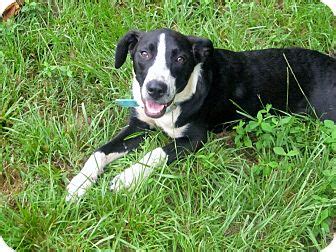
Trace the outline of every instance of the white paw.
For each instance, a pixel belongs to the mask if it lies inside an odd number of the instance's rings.
[[[67,190],[68,194],[66,197],[66,201],[74,200],[77,199],[85,194],[86,190],[91,186],[93,182],[87,177],[83,174],[80,173],[73,178],[67,187]]]
[[[118,191],[124,189],[129,189],[138,184],[149,176],[153,170],[152,168],[147,168],[140,164],[135,164],[128,168],[126,169],[121,173],[113,178],[110,185],[110,190],[114,191]]]
[[[1,236],[0,237],[0,251],[5,252],[15,252],[15,250],[8,246],[5,242]]]
[[[67,187],[68,194],[66,197],[66,201],[80,197],[84,195],[86,191],[97,179],[98,175],[102,172],[106,162],[106,157],[104,153],[100,152],[96,152],[91,155],[78,175],[77,175],[72,179]]]
[[[133,165],[112,179],[110,187],[110,190],[117,191],[130,188],[138,184],[149,176],[152,172],[154,168],[167,161],[167,155],[162,148],[157,148],[152,151],[147,153],[139,162]]]

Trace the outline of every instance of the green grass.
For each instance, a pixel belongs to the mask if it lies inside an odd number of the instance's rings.
[[[209,134],[209,142],[199,152],[169,166],[159,168],[145,184],[131,192],[110,193],[108,183],[116,174],[140,158],[146,152],[169,141],[162,133],[153,133],[137,152],[111,164],[99,181],[78,204],[65,204],[65,186],[94,149],[107,141],[125,125],[128,111],[115,106],[113,99],[130,96],[131,66],[129,61],[120,71],[113,68],[116,41],[129,29],[147,30],[162,27],[170,27],[187,34],[209,37],[217,47],[235,50],[244,50],[274,47],[297,46],[318,50],[327,53],[334,52],[336,47],[336,21],[328,8],[316,1],[301,0],[276,1],[230,1],[226,5],[203,0],[193,4],[186,1],[84,1],[52,1],[50,5],[29,0],[17,19],[0,24],[0,139],[1,143],[0,168],[0,234],[8,244],[19,251],[32,250],[81,250],[86,249],[199,250],[203,251],[222,250],[314,250],[325,246],[328,241],[335,217],[336,161],[336,126],[330,122],[321,122],[310,117],[294,116],[273,116],[264,110],[255,118],[239,124],[235,130],[220,136]]]

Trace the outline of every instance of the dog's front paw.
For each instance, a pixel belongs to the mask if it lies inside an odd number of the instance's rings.
[[[82,174],[78,174],[72,179],[67,187],[67,190],[68,194],[66,197],[66,201],[74,200],[79,198],[85,194],[86,190],[90,187],[92,183],[89,178]]]
[[[143,180],[147,178],[151,173],[153,169],[151,168],[143,167],[143,165],[139,164],[135,164],[130,167],[126,169],[121,173],[113,178],[110,185],[110,190],[114,191],[118,191],[124,189],[130,189],[138,184]]]

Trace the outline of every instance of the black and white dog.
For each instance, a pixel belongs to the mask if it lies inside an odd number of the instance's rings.
[[[197,151],[206,140],[208,130],[215,131],[221,130],[223,123],[241,118],[237,112],[237,106],[252,115],[256,114],[263,104],[271,103],[277,109],[298,113],[313,109],[320,118],[336,119],[336,59],[315,51],[297,48],[285,49],[270,49],[253,51],[235,52],[214,48],[210,40],[192,36],[186,36],[169,29],[161,29],[148,32],[130,31],[119,41],[116,50],[115,68],[121,68],[129,52],[133,61],[134,76],[132,87],[133,97],[140,106],[133,108],[128,126],[108,143],[99,148],[91,155],[78,175],[73,178],[67,187],[68,193],[67,200],[82,195],[97,179],[106,165],[136,148],[144,138],[147,129],[160,128],[175,141],[161,148],[157,148],[147,154],[137,163],[122,172],[112,180],[111,189],[116,191],[124,188],[128,188],[149,176],[158,165],[168,164],[187,153]],[[137,132],[143,132],[143,134],[133,134]]]

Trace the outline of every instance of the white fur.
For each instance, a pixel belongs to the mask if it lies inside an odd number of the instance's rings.
[[[188,125],[177,128],[175,126],[176,121],[181,113],[181,109],[178,105],[171,110],[167,107],[167,112],[161,117],[156,119],[149,117],[145,114],[144,109],[143,110],[144,105],[141,98],[141,94],[140,85],[136,79],[133,71],[133,80],[132,87],[133,97],[139,105],[136,109],[138,119],[147,123],[152,127],[157,126],[159,127],[171,137],[174,138],[182,137]],[[202,70],[201,68],[202,64],[201,63],[195,66],[186,86],[181,92],[175,95],[175,98],[171,106],[175,106],[175,103],[180,103],[188,100],[195,94],[197,86],[198,80]]]
[[[321,2],[328,6],[332,11],[334,16],[336,16],[336,1],[334,0],[321,0]]]
[[[132,92],[133,98],[138,104],[140,108],[143,108],[144,106],[144,104],[141,98],[141,92],[140,85],[136,78],[136,76],[134,70],[132,70],[133,74],[132,88]]]
[[[1,0],[0,3],[0,16],[2,16],[6,9],[12,5],[12,4],[16,3],[16,0]]]
[[[176,121],[181,113],[181,109],[180,106],[175,106],[177,107],[170,111],[165,113],[162,117],[156,119],[148,117],[145,113],[143,108],[139,108],[139,107],[136,108],[137,116],[138,119],[145,122],[151,126],[152,127],[156,126],[160,128],[168,135],[173,138],[177,138],[185,136],[184,135],[184,133],[188,126],[188,124],[184,125],[181,127],[175,127],[175,125]]]
[[[116,191],[118,191],[124,188],[130,188],[138,184],[142,181],[146,179],[153,171],[158,166],[167,162],[167,155],[162,148],[157,148],[152,151],[148,153],[137,163],[126,169],[120,174],[113,178],[110,189]]]
[[[165,98],[168,102],[172,100],[175,94],[176,90],[175,80],[176,80],[172,75],[170,70],[167,66],[166,59],[166,47],[165,34],[163,33],[159,35],[159,40],[157,48],[157,52],[153,65],[149,68],[141,90],[143,99],[147,99],[148,95],[146,85],[147,87],[147,83],[153,80],[161,81],[167,84],[168,92],[166,93],[170,94]]]
[[[320,251],[322,252],[332,252],[336,251],[336,233],[334,233],[333,238],[333,239],[329,245],[325,248]]]
[[[3,252],[14,252],[15,250],[9,247],[5,242],[1,236],[0,237],[0,251]]]
[[[173,138],[179,138],[184,136],[184,133],[188,126],[188,124],[185,125],[181,127],[175,127],[175,124],[177,120],[181,113],[181,109],[179,105],[176,108],[171,111],[166,113],[161,117],[157,119],[155,119],[155,124],[159,127],[163,129],[166,134]]]
[[[102,152],[94,152],[89,158],[80,172],[72,179],[67,187],[68,194],[66,197],[66,201],[68,201],[75,197],[80,197],[85,194],[86,190],[96,181],[98,176],[102,173],[105,166],[109,163],[121,157],[128,152],[115,153],[111,153],[108,155],[106,155]]]
[[[147,116],[144,111],[143,104],[141,98],[140,90],[140,86],[136,79],[134,77],[133,84],[133,96],[134,98],[140,106],[135,109],[137,113],[137,118],[140,120],[145,122],[152,127],[156,127],[155,126],[159,127],[171,137],[175,138],[183,136],[183,133],[186,127],[184,126],[179,128],[175,128],[175,123],[177,119],[181,112],[181,110],[179,106],[170,111],[165,113],[162,117],[155,119]]]
[[[177,93],[174,99],[175,104],[176,103],[179,103],[184,102],[188,100],[195,94],[198,82],[199,77],[201,74],[202,68],[201,70],[202,63],[200,63],[195,66],[193,71],[189,78],[188,82],[184,89],[179,93]]]

